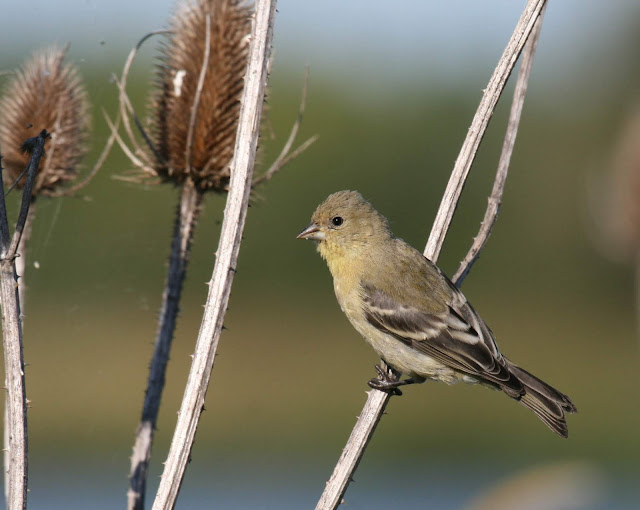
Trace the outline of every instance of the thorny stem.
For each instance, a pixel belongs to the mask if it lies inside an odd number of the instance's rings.
[[[268,75],[268,65],[276,7],[276,0],[256,0],[252,34],[249,52],[249,61],[245,78],[245,86],[242,94],[240,116],[230,173],[231,177],[220,238],[203,318],[188,379],[170,449],[152,510],[169,510],[174,508],[192,449],[214,362],[238,257],[250,194],[264,94]]]
[[[15,258],[16,269],[16,273],[18,281],[18,292],[20,308],[20,314],[21,322],[24,322],[25,299],[26,291],[25,275],[26,271],[27,250],[27,246],[31,233],[33,219],[35,215],[35,200],[32,200],[21,239],[18,248],[18,252],[19,256]],[[4,472],[5,477],[9,471],[9,464],[10,460],[9,451],[9,428],[8,424],[9,420],[8,409],[6,405],[3,416],[4,430],[3,438],[4,452]],[[9,502],[9,484],[5,481],[5,500]],[[8,384],[5,377],[5,388]]]
[[[529,0],[512,36],[489,82],[472,123],[453,170],[442,200],[424,252],[425,257],[436,262],[458,202],[465,181],[479,145],[501,93],[523,47],[545,3],[545,0]],[[343,497],[368,444],[391,397],[391,393],[371,389],[363,409],[317,505],[315,510],[334,510],[343,502]]]
[[[488,205],[479,232],[467,254],[461,263],[458,270],[452,279],[456,286],[460,287],[462,283],[479,257],[480,253],[487,241],[497,220],[513,150],[517,134],[535,53],[541,30],[546,4],[539,16],[529,39],[523,51],[521,66],[516,83],[509,119],[492,191],[488,201]]]
[[[8,495],[7,508],[13,510],[26,509],[28,478],[27,406],[25,385],[22,329],[15,262],[16,251],[24,231],[32,195],[33,186],[44,150],[44,146],[49,134],[44,130],[37,136],[26,141],[23,147],[30,152],[31,156],[19,214],[13,238],[10,238],[3,183],[0,177],[0,296],[6,384],[6,397],[8,440],[6,455],[8,459],[8,473],[4,481],[8,486]]]
[[[191,180],[187,179],[183,185],[174,228],[169,266],[162,302],[159,320],[159,325],[146,388],[141,420],[138,426],[131,462],[127,509],[132,510],[144,510],[144,503],[149,464],[165,380],[166,369],[169,359],[171,344],[176,326],[181,292],[187,268],[193,231],[199,214],[203,196],[196,188]]]
[[[524,46],[543,7],[545,0],[529,0],[512,36],[489,81],[472,122],[455,164],[433,225],[424,253],[430,260],[435,261],[438,257],[454,213],[467,176],[496,105],[509,77]]]

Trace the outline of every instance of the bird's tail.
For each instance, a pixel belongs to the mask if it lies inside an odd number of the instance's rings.
[[[520,397],[516,397],[524,406],[531,410],[552,430],[564,438],[568,437],[568,430],[566,422],[565,412],[570,413],[574,413],[578,410],[568,397],[523,369],[515,365],[509,361],[508,364],[509,371],[521,382],[524,387],[525,392]]]

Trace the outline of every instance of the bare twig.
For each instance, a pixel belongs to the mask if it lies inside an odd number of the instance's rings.
[[[122,150],[134,165],[140,168],[152,168],[144,165],[146,164],[138,159],[124,142],[118,132],[118,128],[116,124],[110,118],[103,108],[103,113],[106,122],[113,136]]]
[[[498,100],[509,76],[539,15],[546,0],[529,0],[512,36],[489,81],[457,159],[430,234],[424,253],[426,257],[434,261],[438,258],[447,231],[450,224],[467,175],[475,156],[476,151],[485,132]]]
[[[295,159],[305,151],[309,147],[319,139],[319,135],[313,135],[294,150],[283,158],[281,160],[277,166],[273,166],[270,169],[271,173],[267,172],[266,179],[264,180],[269,180],[274,174],[284,167],[291,161]]]
[[[452,280],[459,288],[479,256],[480,252],[486,243],[497,220],[510,162],[517,134],[534,57],[541,30],[545,10],[544,7],[538,18],[522,54],[521,66],[516,84],[509,118],[495,180],[491,194],[488,200],[488,205],[479,231],[469,251],[461,263],[458,270]]]
[[[8,189],[5,194],[5,197],[9,195],[11,192],[20,182],[27,173],[29,167],[28,164],[15,180],[13,181]]]
[[[7,507],[13,510],[26,509],[28,478],[27,410],[22,337],[22,329],[15,262],[16,251],[23,233],[28,214],[34,183],[44,150],[44,145],[49,135],[44,129],[39,136],[28,140],[23,147],[31,153],[26,183],[23,192],[22,202],[14,235],[10,238],[4,192],[4,187],[0,178],[0,299],[4,352],[5,372],[6,376],[9,441],[7,445],[8,465],[8,476],[5,481],[9,485]]]
[[[149,33],[142,37],[128,55],[119,81],[114,75],[114,79],[119,89],[120,115],[131,145],[135,148],[135,153],[146,159],[146,165],[139,166],[153,166],[147,157],[147,153],[141,149],[137,142],[132,130],[127,113],[132,116],[136,125],[148,146],[154,155],[158,160],[162,159],[142,125],[133,108],[126,92],[126,87],[128,76],[133,62],[142,45],[151,37],[157,35],[169,34],[173,32],[166,30],[157,30]]]
[[[144,129],[132,105],[123,83],[114,74],[113,79],[119,90],[119,100],[120,106],[119,111],[122,118],[126,133],[129,137],[131,145],[134,147],[136,153],[145,159],[148,164],[150,164],[150,159],[148,155],[139,145],[131,129],[129,119],[129,115],[133,118],[137,128],[149,148],[157,159],[161,159],[148,134]]]
[[[485,91],[453,170],[442,200],[424,252],[425,257],[436,262],[459,199],[465,181],[479,145],[500,95],[524,45],[545,3],[545,0],[529,0],[510,40],[493,74]],[[339,506],[360,460],[391,397],[390,393],[370,390],[364,407],[352,431],[348,441],[317,505],[315,510],[333,510]]]
[[[289,136],[279,155],[266,172],[254,180],[254,186],[270,180],[276,173],[292,160],[301,154],[319,138],[317,134],[308,139],[295,150],[290,152],[299,130],[305,112],[308,86],[309,68],[306,66],[303,82],[303,86],[300,104],[297,119],[293,126]]]
[[[276,0],[257,0],[255,4],[255,16],[249,55],[249,61],[241,103],[240,119],[231,170],[231,179],[217,255],[212,277],[209,283],[209,292],[190,372],[170,449],[156,498],[153,505],[154,510],[168,510],[174,507],[190,455],[200,415],[202,411],[230,293],[249,201],[262,107],[267,79],[267,68],[271,46],[276,5]]]

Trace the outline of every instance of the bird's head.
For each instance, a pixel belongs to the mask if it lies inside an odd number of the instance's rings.
[[[392,238],[387,220],[379,213],[357,191],[339,191],[329,196],[316,210],[313,214],[311,224],[298,235],[297,239],[309,239],[317,242],[319,251],[324,258],[331,256],[357,255],[366,252],[367,246],[371,243]]]

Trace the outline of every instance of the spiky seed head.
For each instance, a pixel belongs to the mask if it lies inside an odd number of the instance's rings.
[[[21,148],[26,139],[37,135],[44,128],[51,134],[34,187],[33,194],[51,194],[60,185],[72,179],[77,175],[78,165],[86,153],[89,133],[89,106],[86,90],[75,67],[64,61],[66,49],[54,46],[37,52],[19,69],[8,84],[0,101],[0,151],[3,156],[2,162],[4,180],[7,185],[13,184],[29,162],[29,155],[22,152]],[[24,177],[17,186],[24,186]]]
[[[151,127],[154,143],[161,160],[156,159],[154,173],[162,179],[180,183],[189,177],[199,190],[225,191],[229,181],[229,166],[232,160],[247,62],[252,12],[251,5],[242,0],[194,0],[181,3],[171,21],[171,35],[162,47],[156,78],[156,93],[152,101]],[[207,14],[210,20],[209,35],[209,55],[202,88],[198,99],[198,84],[206,54],[205,42],[207,38]],[[192,144],[188,142],[194,102],[198,105],[192,130]]]

